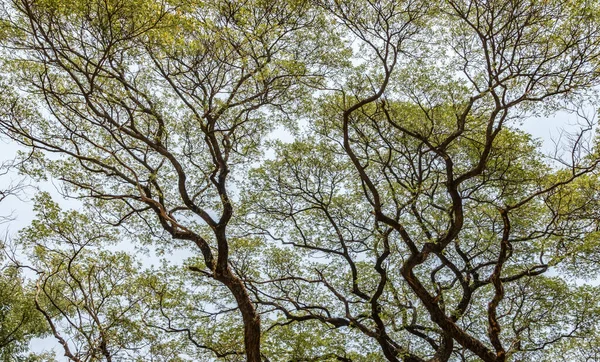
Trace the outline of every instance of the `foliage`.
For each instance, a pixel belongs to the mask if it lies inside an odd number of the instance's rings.
[[[0,95],[0,132],[26,148],[20,159],[21,172],[38,179],[57,178],[64,196],[82,200],[82,210],[64,211],[46,195],[37,196],[37,219],[20,233],[19,242],[39,276],[35,304],[70,360],[215,359],[230,361],[494,361],[594,359],[600,309],[599,288],[580,282],[598,278],[600,188],[598,139],[595,118],[587,116],[600,80],[600,4],[590,0],[304,1],[84,0],[12,0],[5,3],[1,15],[2,79],[7,91]],[[569,115],[579,120],[549,154],[519,125],[533,117]],[[136,246],[166,255],[160,267],[150,267],[130,253]],[[282,131],[290,133],[292,140],[274,139]],[[181,264],[170,255],[186,254]]]
[[[34,291],[31,285],[27,283],[21,270],[13,266],[6,257],[12,255],[8,241],[0,239],[0,361],[43,361],[44,355],[27,354],[29,343],[33,338],[44,336],[48,330],[43,321],[41,315],[37,313],[33,300]],[[24,187],[24,183],[11,183],[0,191],[0,202],[10,197],[17,197]],[[0,174],[5,175],[9,174],[12,163],[6,162],[0,165]],[[0,224],[8,222],[16,216],[3,214],[0,218]]]
[[[37,312],[33,303],[33,291],[23,281],[23,277],[19,274],[15,268],[4,268],[0,276],[0,360],[5,361],[12,361],[21,360],[25,361],[34,360],[34,356],[27,356],[28,349],[30,340],[35,337],[40,337],[47,333],[47,329],[39,314]]]

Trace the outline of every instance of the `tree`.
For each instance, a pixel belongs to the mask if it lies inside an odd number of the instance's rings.
[[[5,361],[36,361],[39,355],[27,354],[29,343],[33,338],[46,336],[48,330],[34,306],[32,297],[33,293],[32,288],[24,282],[24,278],[18,270],[3,263],[2,271],[0,275],[0,360]]]
[[[23,171],[42,177],[47,172],[63,181],[65,195],[82,199],[96,215],[91,220],[124,229],[130,242],[152,244],[168,251],[193,246],[197,255],[187,261],[188,274],[174,273],[168,277],[193,283],[203,280],[202,294],[172,293],[204,305],[221,305],[198,309],[212,317],[222,340],[213,341],[197,327],[198,311],[161,297],[166,289],[154,288],[159,301],[150,310],[168,323],[147,326],[184,336],[194,346],[224,358],[309,360],[500,361],[564,357],[597,339],[599,303],[596,287],[580,286],[566,277],[584,269],[589,277],[597,276],[598,224],[598,152],[594,121],[585,122],[549,157],[540,152],[540,144],[518,128],[519,122],[542,113],[551,115],[563,110],[582,115],[593,101],[593,91],[599,80],[600,6],[595,1],[533,0],[360,1],[217,1],[213,2],[130,0],[12,0],[2,15],[4,82],[19,91],[2,94],[1,131],[30,149]],[[270,131],[284,125],[294,134],[294,142],[266,142]],[[82,278],[75,271],[61,279],[67,285]],[[301,341],[308,327],[320,342]],[[235,345],[236,331],[243,331],[243,351]],[[60,257],[49,264],[62,274]],[[346,340],[342,348],[332,346],[333,340]],[[80,265],[89,276],[89,261]]]
[[[12,266],[6,259],[12,254],[6,240],[0,240],[0,361],[35,361],[37,356],[31,354],[28,356],[24,355],[32,338],[45,336],[47,329],[41,320],[41,316],[36,312],[33,302],[33,289],[26,283],[20,270]],[[25,185],[21,182],[7,184],[0,192],[0,203],[11,197],[17,197]],[[14,164],[10,162],[3,162],[0,166],[0,176],[6,176]],[[15,215],[0,215],[0,224],[8,223]]]
[[[263,114],[266,106],[278,108],[290,103],[292,93],[301,94],[306,85],[317,82],[326,59],[322,54],[328,34],[310,34],[323,20],[306,2],[241,4],[226,1],[213,3],[133,1],[68,1],[62,2],[20,1],[11,3],[5,13],[8,36],[7,47],[17,55],[6,60],[31,94],[43,95],[47,116],[40,117],[36,108],[28,110],[15,105],[9,106],[6,129],[13,137],[22,132],[34,136],[25,124],[45,128],[57,138],[49,142],[25,136],[34,149],[68,154],[74,157],[76,168],[57,161],[51,167],[75,188],[99,200],[124,200],[128,210],[112,219],[116,225],[137,214],[146,222],[146,212],[154,213],[160,226],[174,238],[195,244],[203,256],[208,275],[227,286],[234,297],[244,320],[246,353],[249,361],[259,361],[260,319],[243,283],[230,269],[227,227],[234,213],[228,185],[232,166],[255,154],[260,134],[272,126]],[[211,229],[208,234],[198,231],[194,217]]]
[[[63,212],[56,203],[52,202],[48,194],[42,193],[36,199],[37,218],[32,225],[20,231],[19,242],[30,250],[33,265],[28,267],[38,274],[35,297],[30,299],[35,303],[35,308],[44,319],[64,351],[64,356],[72,361],[127,360],[178,361],[182,352],[178,343],[168,338],[161,337],[144,326],[151,320],[145,316],[153,294],[145,291],[154,283],[142,273],[139,261],[133,256],[121,251],[102,250],[101,248],[116,243],[117,231],[94,223],[84,214],[75,211]]]

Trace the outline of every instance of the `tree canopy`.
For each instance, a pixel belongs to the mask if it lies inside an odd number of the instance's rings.
[[[30,284],[26,282],[22,272],[6,257],[12,255],[10,242],[2,237],[0,243],[0,360],[8,362],[13,361],[41,361],[44,355],[27,354],[28,344],[32,338],[45,336],[48,328],[44,324],[39,314],[35,312],[33,290]],[[0,204],[12,197],[19,197],[26,185],[22,182],[6,182],[0,189]],[[7,178],[13,165],[11,162],[1,162],[0,167],[0,175]],[[4,213],[0,214],[0,224],[7,224],[15,217],[14,213]]]
[[[35,180],[56,180],[64,197],[80,200],[78,210],[66,210],[46,192],[35,196],[36,219],[13,238],[22,254],[11,270],[33,270],[35,286],[21,283],[30,293],[23,307],[46,325],[69,361],[181,360],[266,361],[587,361],[600,359],[600,290],[596,285],[600,270],[600,154],[595,115],[597,87],[600,83],[600,3],[594,0],[277,0],[4,0],[0,14],[0,133],[22,147],[16,164],[22,174]],[[563,117],[575,120],[550,150],[520,127],[527,121],[544,126],[544,117]],[[159,255],[152,266],[142,252]]]

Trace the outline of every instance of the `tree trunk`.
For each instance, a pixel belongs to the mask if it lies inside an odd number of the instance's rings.
[[[260,325],[260,318],[248,294],[246,289],[241,280],[237,277],[227,268],[222,275],[218,276],[217,279],[227,286],[235,298],[242,316],[244,325],[244,342],[246,358],[247,362],[261,362],[260,347],[261,330]]]

